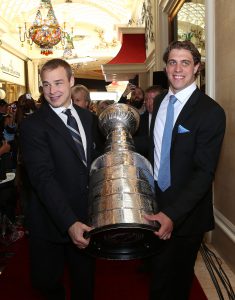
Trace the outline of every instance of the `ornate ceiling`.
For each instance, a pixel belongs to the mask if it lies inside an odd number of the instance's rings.
[[[138,26],[142,26],[139,22],[144,0],[51,0],[55,15],[62,28],[65,24],[66,32],[73,35],[73,44],[74,48],[70,57],[73,61],[73,68],[75,69],[77,77],[82,76],[89,78],[102,77],[100,67],[100,65],[105,64],[117,54],[121,46],[118,36],[118,26],[127,26],[131,22]],[[49,57],[61,57],[65,56],[64,47],[60,44],[53,48],[53,55],[46,57],[40,53],[40,48],[34,44],[31,47],[27,42],[21,43],[19,39],[19,26],[23,34],[25,23],[27,28],[33,23],[41,0],[0,0],[0,39],[2,42],[2,46],[9,47],[18,53],[33,60],[38,60],[42,62]],[[84,59],[93,60],[84,63]]]
[[[102,71],[100,66],[104,65],[117,55],[121,46],[119,32],[118,28],[130,26],[137,27],[144,27],[141,17],[144,9],[144,4],[149,3],[156,0],[51,0],[55,15],[60,25],[69,35],[73,37],[73,47],[71,57],[65,51],[67,44],[63,46],[59,43],[53,49],[53,54],[47,57],[41,54],[40,48],[35,44],[31,46],[26,41],[21,44],[19,36],[19,27],[21,27],[21,38],[22,40],[25,26],[29,28],[34,21],[40,4],[40,0],[0,0],[0,44],[4,48],[16,53],[24,59],[28,58],[32,60],[37,60],[39,64],[43,63],[46,59],[54,57],[63,57],[67,59],[71,62],[76,77],[99,79],[103,79]],[[187,0],[178,14],[179,28],[178,33],[180,38],[185,38],[185,35],[193,34],[195,39],[196,35],[200,35],[197,39],[204,42],[204,21],[205,9],[203,0],[191,0],[189,3]],[[168,0],[173,2],[177,0]]]

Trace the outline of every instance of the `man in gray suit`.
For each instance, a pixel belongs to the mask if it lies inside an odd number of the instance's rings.
[[[169,82],[169,91],[157,97],[150,130],[151,148],[151,160],[154,170],[154,175],[156,190],[156,199],[160,210],[157,214],[145,217],[150,220],[154,220],[160,223],[161,227],[155,234],[159,239],[159,252],[153,259],[152,264],[153,268],[150,300],[184,300],[188,299],[194,273],[194,266],[198,251],[202,242],[204,233],[214,228],[213,206],[212,199],[212,185],[225,130],[225,114],[219,104],[199,90],[195,82],[196,76],[198,75],[201,61],[201,55],[193,44],[188,41],[177,41],[170,44],[166,50],[163,57]],[[173,112],[171,137],[168,134],[168,141],[165,141],[165,125],[168,108],[170,102],[172,98]]]
[[[73,105],[71,99],[71,88],[74,84],[74,79],[70,65],[62,59],[53,59],[44,64],[41,70],[41,77],[45,101],[37,112],[30,116],[22,123],[20,134],[23,158],[32,186],[32,194],[29,211],[29,235],[31,276],[33,286],[41,290],[47,299],[54,300],[65,299],[65,290],[61,282],[65,262],[67,262],[71,281],[71,299],[89,300],[93,299],[94,267],[94,260],[86,254],[85,248],[89,245],[89,239],[84,239],[83,234],[92,230],[86,225],[88,214],[88,188],[89,168],[91,163],[93,147],[92,132],[92,115],[89,111]],[[74,140],[74,130],[68,123],[69,116],[64,112],[68,110],[77,127],[75,133],[80,135]],[[78,137],[81,141],[78,146]]]

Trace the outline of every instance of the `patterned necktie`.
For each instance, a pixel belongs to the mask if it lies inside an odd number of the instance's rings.
[[[170,154],[171,142],[173,125],[174,117],[174,104],[177,100],[177,98],[173,95],[171,95],[169,101],[167,108],[167,112],[165,125],[163,134],[161,150],[160,164],[158,176],[158,185],[161,190],[164,191],[171,185],[170,162]]]
[[[77,122],[75,118],[73,116],[70,109],[66,109],[66,110],[62,112],[67,115],[67,126],[74,141],[79,152],[79,154],[85,166],[87,166],[85,154],[84,148],[83,146],[81,137]]]

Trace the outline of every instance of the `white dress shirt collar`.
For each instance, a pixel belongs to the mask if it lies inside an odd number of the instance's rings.
[[[67,107],[62,107],[64,106],[60,107],[56,107],[56,108],[52,106],[49,104],[49,105],[54,112],[58,115],[59,115],[64,111],[67,109],[69,109],[73,110],[72,100],[71,99],[70,105]]]
[[[175,96],[180,103],[183,104],[185,103],[183,102],[186,102],[197,87],[195,82],[193,82],[193,83],[184,89],[179,92],[175,94]],[[172,94],[173,96],[173,93],[169,88],[168,97],[169,98]]]

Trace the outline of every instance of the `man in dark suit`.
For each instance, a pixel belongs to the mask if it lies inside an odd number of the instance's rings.
[[[167,300],[188,300],[190,289],[194,273],[194,266],[198,251],[202,242],[204,233],[213,229],[214,225],[212,194],[212,185],[225,130],[225,114],[219,104],[199,90],[195,83],[195,79],[199,71],[201,55],[192,43],[188,41],[179,41],[171,43],[164,54],[163,58],[166,65],[166,71],[170,85],[169,91],[158,97],[153,114],[150,132],[151,140],[151,161],[154,168],[154,176],[156,188],[156,197],[159,209],[159,213],[145,218],[161,223],[161,228],[155,233],[159,240],[159,252],[152,260],[153,271],[152,276],[152,283],[150,291],[150,299]],[[169,145],[169,156],[170,168],[165,174],[170,171],[170,181],[166,180],[163,188],[162,181],[162,169],[164,158],[168,156],[167,150],[162,152],[167,109],[170,104],[172,98],[174,113],[171,138]]]
[[[153,109],[154,103],[155,98],[162,93],[164,89],[159,85],[152,85],[145,90],[144,97],[145,112],[144,113],[140,115],[140,120],[139,127],[136,133],[133,138],[134,138],[134,140],[136,151],[147,158],[148,158],[149,152],[149,137],[150,127]]]
[[[92,115],[89,111],[73,105],[71,99],[71,88],[74,84],[74,79],[70,65],[62,59],[51,59],[41,69],[41,77],[45,101],[37,111],[22,122],[20,134],[23,158],[32,186],[32,194],[29,211],[29,233],[31,276],[33,285],[42,291],[46,299],[65,300],[65,291],[61,281],[65,262],[67,262],[71,283],[71,299],[77,299],[84,300],[93,299],[94,267],[94,260],[86,254],[85,248],[89,245],[89,240],[82,235],[92,229],[86,225],[88,214],[88,180],[93,146],[92,135]],[[69,118],[65,112],[68,108],[77,125],[76,134],[80,133],[80,144],[77,144],[78,138],[73,140],[74,129],[67,125]]]

